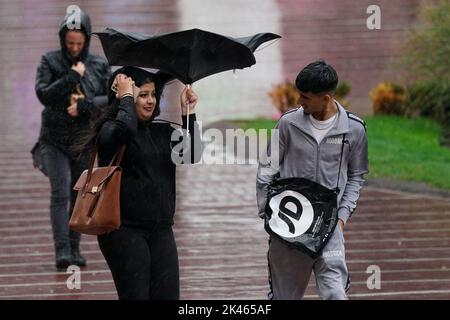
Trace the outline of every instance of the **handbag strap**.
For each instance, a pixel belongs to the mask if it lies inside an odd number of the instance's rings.
[[[85,184],[83,188],[83,197],[85,194],[88,186],[91,180],[95,161],[97,159],[98,155],[98,139],[97,137],[96,141],[92,147],[89,166],[86,180]],[[123,157],[125,149],[125,145],[122,145],[116,152],[112,158],[108,166],[108,169],[105,177],[107,177],[109,173],[111,168],[113,165],[115,166],[119,165]]]
[[[340,158],[338,173],[337,185],[336,186],[335,192],[338,194],[339,192],[339,185],[340,175],[342,163],[343,154],[344,148],[344,144],[349,142],[346,139],[345,141],[346,134],[343,134],[342,141],[341,153]]]

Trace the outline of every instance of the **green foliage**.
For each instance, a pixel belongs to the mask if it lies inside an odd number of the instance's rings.
[[[450,0],[436,1],[434,5],[424,5],[421,9],[420,17],[424,23],[412,33],[405,47],[405,52],[400,64],[406,72],[410,81],[416,81],[416,83],[410,84],[407,89],[408,101],[405,105],[408,113],[411,114],[417,113],[421,115],[430,116],[434,117],[442,126],[442,133],[440,139],[441,144],[450,147],[450,27]]]
[[[369,166],[370,172],[369,177],[387,177],[399,180],[413,181],[418,182],[424,182],[437,187],[450,189],[450,150],[439,145],[440,126],[434,121],[430,119],[420,118],[410,119],[392,116],[377,116],[366,118],[369,149]]]
[[[268,92],[268,95],[271,99],[274,106],[282,113],[283,113],[289,110],[297,107],[297,102],[299,98],[299,93],[295,85],[290,82],[286,80],[286,81],[280,84],[276,85],[273,89]]]
[[[421,80],[437,80],[441,82],[450,82],[450,0],[440,0],[434,5],[426,5],[422,7],[420,17],[425,24],[413,31],[406,45],[406,51],[402,61],[404,68],[410,72],[413,78]]]
[[[338,85],[335,92],[335,96],[339,99],[343,99],[344,98],[349,94],[351,90],[351,86],[348,82],[344,81],[339,81]]]
[[[372,89],[369,94],[372,100],[373,110],[374,114],[397,115],[404,115],[405,106],[404,106],[406,98],[405,91],[403,87],[397,84],[389,82],[382,82]]]
[[[407,99],[406,106],[408,109],[408,113],[412,115],[416,114],[422,116],[435,118],[439,123],[444,125],[446,122],[446,115],[449,111],[445,112],[450,106],[450,86],[436,81],[419,81],[407,86],[406,90],[407,94]]]
[[[344,81],[339,81],[335,93],[335,97],[341,104],[341,105],[347,109],[349,108],[350,104],[346,97],[350,92],[351,90],[351,86],[348,82]]]

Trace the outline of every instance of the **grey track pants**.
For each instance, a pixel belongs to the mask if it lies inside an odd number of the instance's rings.
[[[294,248],[288,246],[272,236],[270,240],[268,255],[269,265],[269,282],[271,285],[271,292],[268,296],[276,300],[295,300],[302,299],[306,290],[312,271],[314,271],[317,290],[320,297],[327,300],[343,300],[347,299],[346,290],[349,284],[349,275],[345,260],[345,252],[343,232],[339,226],[336,226],[335,230],[318,258],[314,259]]]

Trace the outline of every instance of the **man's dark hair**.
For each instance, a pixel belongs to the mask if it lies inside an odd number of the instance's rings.
[[[327,92],[331,92],[334,93],[338,83],[338,76],[334,68],[323,60],[319,60],[309,64],[299,72],[296,79],[295,84],[298,90],[305,92],[311,92],[315,94]]]

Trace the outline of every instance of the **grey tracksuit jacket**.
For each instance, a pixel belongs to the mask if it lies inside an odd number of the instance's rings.
[[[343,135],[346,134],[343,155],[339,181],[338,210],[338,217],[345,223],[355,209],[364,181],[364,176],[368,171],[368,148],[364,122],[353,114],[348,115],[343,107],[336,102],[338,106],[338,119],[319,145],[315,139],[308,123],[307,115],[301,107],[287,112],[280,118],[276,127],[279,135],[272,135],[272,140],[267,149],[267,157],[262,157],[258,168],[256,188],[257,192],[257,201],[260,218],[264,216],[268,186],[273,180],[279,170],[280,178],[301,177],[314,181],[330,189],[335,189],[338,180],[339,164],[341,152]]]

